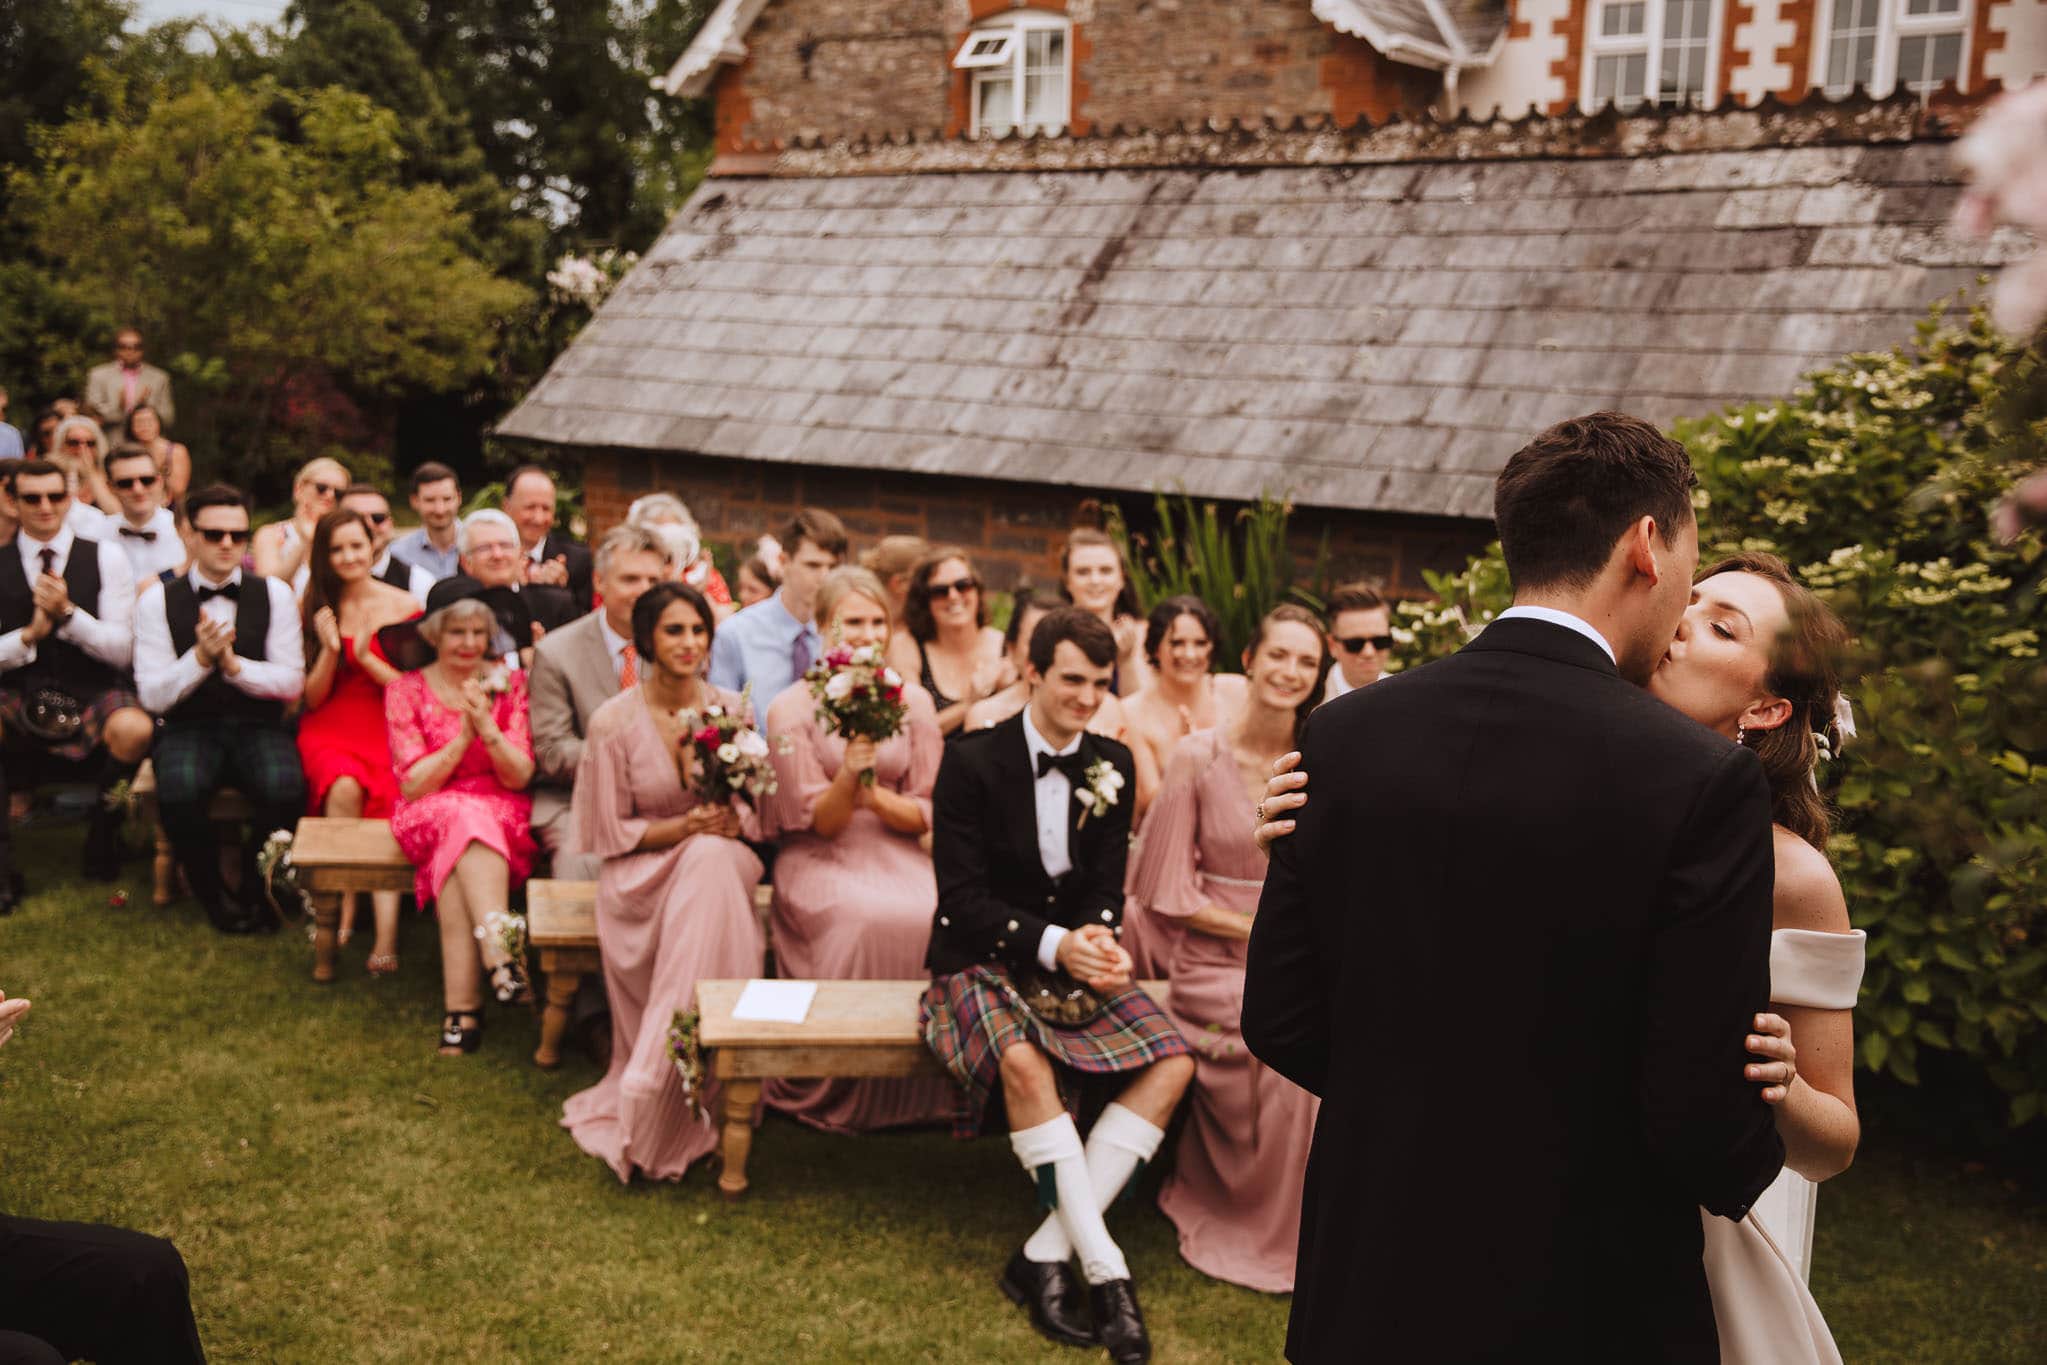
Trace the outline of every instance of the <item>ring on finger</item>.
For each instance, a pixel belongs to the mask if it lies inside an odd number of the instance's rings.
[[[1265,804],[1261,801],[1256,807],[1255,812],[1257,823],[1262,824],[1267,823],[1267,817]]]

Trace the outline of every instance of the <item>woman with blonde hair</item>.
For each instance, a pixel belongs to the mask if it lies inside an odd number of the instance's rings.
[[[88,531],[99,524],[94,511],[117,517],[121,511],[103,470],[108,447],[105,435],[97,423],[82,415],[62,418],[52,434],[53,462],[65,470],[71,486],[74,504],[72,516],[86,525],[72,524],[73,533]]]
[[[1111,688],[1118,697],[1133,697],[1150,682],[1143,649],[1147,625],[1121,550],[1109,534],[1092,526],[1076,526],[1070,531],[1062,553],[1060,592],[1069,603],[1087,610],[1111,627],[1117,643],[1117,660]]]
[[[352,481],[349,471],[335,459],[323,457],[310,461],[298,471],[293,484],[294,513],[290,519],[272,523],[257,530],[251,547],[257,573],[289,582],[296,593],[303,594],[310,576],[309,555],[312,539],[320,519],[337,508],[340,497]]]
[[[892,633],[899,634],[904,624],[906,603],[917,567],[932,550],[924,537],[898,534],[884,537],[860,557],[860,566],[874,574],[884,587],[887,597]]]

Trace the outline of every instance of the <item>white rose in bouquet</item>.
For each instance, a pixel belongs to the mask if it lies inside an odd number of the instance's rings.
[[[757,730],[747,729],[739,732],[734,736],[733,745],[739,753],[749,758],[763,758],[770,754],[769,744]]]
[[[716,751],[716,756],[721,763],[728,765],[736,763],[740,757],[740,750],[736,744],[728,741],[727,743],[720,745]]]
[[[844,671],[830,676],[825,685],[825,695],[834,702],[845,700],[850,694],[854,684],[852,676]]]

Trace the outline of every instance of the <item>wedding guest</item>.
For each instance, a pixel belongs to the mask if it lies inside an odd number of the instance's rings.
[[[32,434],[33,438],[25,457],[37,457],[54,462],[57,455],[56,431],[68,414],[60,410],[58,404],[53,403],[39,412]]]
[[[497,623],[492,642],[493,655],[514,668],[530,667],[532,649],[545,632],[567,625],[581,615],[568,589],[540,583],[526,583],[523,573],[528,562],[520,553],[517,528],[508,515],[495,509],[481,509],[462,519],[460,573],[436,582],[427,597],[428,612],[454,601],[479,597],[491,607]]]
[[[565,588],[574,600],[578,613],[587,612],[592,606],[592,557],[590,551],[575,539],[556,530],[557,490],[553,477],[537,465],[523,465],[513,471],[506,481],[504,508],[517,527],[526,583]]]
[[[931,860],[919,841],[930,828],[931,795],[943,746],[931,696],[914,682],[904,686],[907,715],[900,732],[888,740],[845,739],[826,730],[809,684],[799,679],[772,701],[766,721],[779,788],[763,802],[763,838],[781,838],[774,871],[774,940],[778,973],[798,979],[897,979],[918,974],[930,936],[931,909],[937,895]],[[952,1091],[944,1080],[769,1081],[767,1103],[815,1128],[845,1133],[944,1119],[952,1110]],[[886,647],[890,638],[886,588],[865,568],[841,567],[826,578],[815,607],[825,646]]]
[[[625,1182],[636,1172],[653,1179],[680,1179],[692,1163],[716,1150],[719,1086],[708,1079],[694,1109],[673,1063],[667,1034],[676,1013],[692,1007],[698,980],[757,976],[765,951],[752,900],[763,867],[739,836],[748,824],[731,802],[705,803],[693,792],[689,739],[680,714],[717,704],[740,709],[743,698],[708,683],[703,675],[718,630],[709,601],[686,583],[662,582],[648,589],[633,607],[633,640],[644,669],[639,686],[606,702],[592,718],[573,799],[578,845],[604,862],[598,879],[597,918],[614,1038],[610,1065],[602,1081],[566,1102],[562,1122],[582,1150],[602,1160]]]
[[[190,453],[186,445],[170,440],[164,433],[162,420],[156,409],[145,403],[137,406],[129,413],[122,430],[123,442],[142,445],[157,462],[162,480],[161,490],[164,504],[170,507],[180,507],[189,489],[192,472]]]
[[[508,914],[510,892],[530,874],[535,850],[530,831],[532,753],[524,672],[503,668],[491,642],[498,623],[489,604],[465,596],[437,607],[420,625],[420,634],[437,652],[432,664],[398,677],[384,689],[388,738],[400,790],[389,827],[415,872],[415,895],[420,906],[433,905],[439,920],[445,1014],[438,1041],[444,1057],[473,1053],[481,1045],[483,977],[500,1003],[514,1003],[525,993],[491,916]]]
[[[1152,1157],[1195,1068],[1188,1048],[1162,1010],[1132,981],[1130,961],[1117,942],[1130,828],[1130,804],[1116,795],[1133,777],[1127,748],[1085,732],[1112,680],[1118,645],[1108,626],[1084,609],[1062,609],[1044,616],[1030,637],[1031,702],[1019,716],[948,746],[934,793],[934,859],[939,890],[926,965],[934,978],[921,1003],[925,1042],[959,1087],[954,1133],[965,1138],[979,1133],[999,1090],[1014,1154],[1053,1211],[1006,1266],[1000,1284],[1044,1335],[1067,1344],[1104,1346],[1116,1362],[1148,1361],[1151,1347],[1126,1262],[1101,1216],[1139,1166]],[[1121,1089],[1082,1142],[1071,1112],[1072,1083],[1089,1076],[1119,1076]],[[1067,1263],[1078,1252],[1088,1290],[1084,1310]]]
[[[903,627],[889,638],[890,661],[904,676],[917,678],[937,709],[939,727],[948,737],[960,733],[970,709],[1014,680],[1006,667],[1004,634],[990,626],[983,583],[963,548],[945,545],[929,552],[912,569],[900,616],[891,618]]]
[[[349,486],[341,496],[340,507],[357,513],[364,519],[371,533],[374,561],[371,567],[371,578],[411,594],[420,606],[424,607],[435,580],[427,570],[397,558],[391,548],[396,537],[395,523],[387,497],[382,490],[371,484],[357,483]]]
[[[1337,667],[1331,670],[1325,690],[1325,701],[1377,681],[1383,674],[1394,645],[1389,604],[1377,589],[1363,582],[1339,586],[1331,595],[1328,605],[1330,619],[1329,644]]]
[[[160,368],[144,362],[144,337],[135,327],[124,327],[114,337],[113,360],[90,369],[85,388],[84,413],[109,432],[119,428],[126,416],[144,403],[156,409],[166,426],[175,425],[175,411],[170,376]]]
[[[1020,713],[1028,703],[1033,689],[1027,673],[1031,634],[1045,615],[1069,605],[1061,598],[1023,586],[1014,595],[1009,623],[1003,635],[1007,672],[1015,681],[970,707],[962,727],[966,732],[990,728]],[[1087,727],[1088,732],[1125,742],[1126,724],[1122,702],[1112,694],[1104,698]]]
[[[1243,701],[1247,683],[1241,675],[1214,673],[1215,651],[1221,639],[1221,623],[1212,608],[1196,596],[1176,596],[1157,603],[1147,619],[1144,649],[1152,681],[1139,693],[1126,701],[1124,710],[1131,733],[1129,742],[1139,758],[1136,815],[1142,821],[1153,798],[1172,749],[1188,734],[1222,725]]]
[[[932,551],[929,543],[923,537],[911,535],[890,535],[883,538],[860,556],[860,564],[875,574],[887,590],[892,636],[900,636],[904,629],[906,602],[918,567]]]
[[[595,555],[595,585],[602,602],[600,608],[547,635],[536,648],[529,689],[536,767],[532,821],[535,838],[548,853],[555,877],[571,880],[596,880],[601,860],[576,850],[571,796],[593,715],[609,699],[638,685],[643,665],[633,638],[632,611],[641,594],[668,576],[671,565],[666,547],[650,530],[623,524],[606,533]]]
[[[167,571],[176,571],[184,565],[188,557],[173,514],[163,502],[161,468],[147,449],[137,443],[117,446],[107,458],[107,476],[119,507],[119,514],[105,519],[104,527],[127,556],[138,588],[143,588]]]
[[[818,632],[813,619],[817,594],[825,578],[847,555],[848,538],[844,525],[829,511],[807,507],[796,514],[782,538],[786,550],[783,584],[770,599],[734,614],[718,632],[709,672],[710,682],[719,687],[761,698],[772,698],[804,674],[821,652]]]
[[[310,576],[308,556],[311,540],[318,521],[337,507],[340,496],[352,481],[346,468],[334,459],[322,457],[311,461],[300,468],[293,483],[293,516],[285,521],[273,522],[256,531],[252,549],[257,573],[288,582],[295,593],[303,593]]]
[[[1132,697],[1149,682],[1142,648],[1145,635],[1144,617],[1120,549],[1109,535],[1094,527],[1080,526],[1071,529],[1062,553],[1060,590],[1066,601],[1087,610],[1112,628],[1118,651],[1112,680],[1113,690],[1118,697]]]
[[[360,512],[344,506],[319,520],[312,538],[310,576],[300,609],[304,653],[309,660],[297,743],[307,789],[306,814],[342,818],[389,819],[399,794],[386,725],[385,691],[400,673],[378,646],[377,631],[420,614],[420,605],[410,593],[380,581],[373,575],[374,531]],[[398,968],[399,895],[395,892],[373,892],[375,941],[366,966],[372,976],[392,975]],[[338,941],[345,943],[352,937],[358,898],[351,892],[344,903]]]
[[[117,544],[78,535],[70,526],[71,499],[66,472],[39,458],[8,463],[9,499],[19,528],[9,545],[0,546],[0,812],[5,812],[10,775],[24,793],[50,767],[78,769],[95,776],[101,796],[131,777],[148,751],[156,728],[135,693],[131,672],[135,594],[131,565]],[[82,876],[107,882],[118,877],[120,813],[96,800],[81,857]],[[0,911],[11,909],[22,893],[22,882],[12,863],[9,835],[0,829]]]
[[[700,526],[681,499],[670,493],[652,493],[635,500],[628,508],[626,523],[652,531],[667,546],[673,577],[703,592],[722,622],[735,611],[732,595],[702,539]]]
[[[0,460],[22,459],[27,453],[22,432],[5,420],[10,395],[4,386],[0,386]]]
[[[240,490],[217,484],[193,494],[187,502],[196,544],[191,574],[149,587],[136,606],[135,669],[141,700],[162,721],[154,756],[159,818],[191,888],[217,931],[232,934],[276,929],[256,867],[257,855],[271,830],[292,829],[305,806],[305,784],[287,710],[304,692],[305,669],[295,597],[282,581],[244,573],[240,563],[251,532],[248,503]],[[241,848],[242,877],[239,904],[232,902],[220,876],[219,832],[210,812],[211,799],[225,786],[241,793],[252,810]]]
[[[740,608],[749,607],[770,597],[781,585],[782,554],[779,543],[772,536],[763,536],[756,544],[754,552],[740,564],[735,582],[736,605]]]
[[[99,426],[87,417],[75,416],[62,419],[54,432],[55,457],[53,461],[66,471],[71,485],[74,518],[83,517],[73,528],[88,533],[98,525],[100,514],[117,514],[119,506],[106,482],[104,464],[108,443]]]
[[[425,570],[437,581],[455,576],[459,571],[459,523],[461,512],[461,492],[457,473],[445,464],[429,461],[416,467],[410,481],[409,503],[422,525],[394,541],[391,548],[395,557]]]
[[[1313,1097],[1248,1054],[1239,1031],[1247,945],[1266,866],[1254,837],[1255,809],[1274,761],[1294,748],[1299,727],[1316,700],[1328,658],[1322,623],[1301,606],[1281,605],[1263,618],[1245,658],[1245,693],[1220,725],[1202,728],[1175,744],[1135,859],[1126,915],[1146,918],[1146,940],[1173,983],[1165,1010],[1195,1051],[1196,1073],[1171,1172],[1159,1195],[1159,1205],[1178,1230],[1181,1255],[1204,1274],[1266,1292],[1286,1293],[1293,1287],[1304,1173],[1318,1106]]]

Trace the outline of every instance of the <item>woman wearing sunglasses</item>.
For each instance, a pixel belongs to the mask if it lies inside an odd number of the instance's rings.
[[[82,415],[63,418],[53,434],[53,461],[66,472],[72,494],[71,527],[76,533],[91,535],[101,523],[95,513],[118,515],[119,507],[107,482],[104,466],[107,449],[106,439],[97,423]]]
[[[1323,700],[1329,700],[1378,680],[1384,673],[1394,643],[1389,604],[1379,591],[1363,582],[1340,586],[1331,595],[1329,606],[1331,626],[1328,642],[1336,667],[1331,670]]]
[[[984,587],[964,548],[943,545],[928,552],[913,570],[903,608],[904,630],[889,641],[890,664],[906,677],[915,677],[934,700],[941,732],[949,739],[960,733],[972,705],[990,696],[1013,680],[1005,665],[1003,633],[989,626]]]
[[[332,458],[318,458],[300,468],[293,485],[294,514],[291,520],[271,523],[256,531],[252,552],[257,573],[289,582],[296,593],[303,594],[310,576],[309,549],[319,520],[337,508],[339,499],[352,481],[348,470]]]
[[[123,442],[142,445],[157,462],[162,481],[160,490],[165,505],[174,507],[181,504],[189,488],[192,470],[190,454],[187,447],[165,436],[162,418],[155,408],[144,402],[128,413],[123,429]]]

